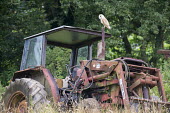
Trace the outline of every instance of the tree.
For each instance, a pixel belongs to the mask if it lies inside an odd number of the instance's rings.
[[[68,74],[66,67],[67,64],[68,66],[70,62],[69,62],[70,60],[71,50],[69,49],[58,47],[50,47],[50,45],[47,49],[46,58],[46,68],[49,69],[53,76],[55,76],[57,78],[65,78]]]
[[[0,41],[1,65],[0,64],[1,73],[10,68],[18,68],[20,63],[22,48],[23,43],[22,38],[45,30],[50,28],[49,25],[50,24],[52,28],[57,27],[63,25],[67,25],[74,26],[96,30],[101,30],[102,25],[97,17],[100,13],[104,14],[109,21],[111,25],[112,29],[105,31],[112,34],[112,38],[106,41],[107,44],[106,49],[107,50],[106,59],[110,60],[119,57],[131,57],[135,58],[142,59],[155,66],[157,66],[160,58],[157,54],[158,49],[164,48],[164,43],[169,44],[170,42],[169,38],[170,34],[170,21],[169,23],[170,15],[170,2],[167,0],[140,0],[118,0],[99,0],[95,1],[93,0],[89,1],[85,0],[74,0],[70,1],[66,0],[31,0],[19,1],[15,0],[6,2],[5,0],[1,0],[0,10],[1,14],[0,23],[1,28],[0,37]],[[4,49],[3,45],[7,46]]]
[[[9,1],[1,0],[0,3],[0,14],[1,18],[0,19],[0,30],[1,28],[0,37],[0,51],[1,55],[0,64],[0,81],[1,79],[3,85],[6,85],[7,81],[9,81],[16,70],[19,70],[20,63],[22,55],[23,45],[23,38],[30,35],[49,29],[49,24],[46,20],[45,22],[45,17],[44,10],[41,8],[37,8],[35,3],[32,1],[16,1],[18,0]]]

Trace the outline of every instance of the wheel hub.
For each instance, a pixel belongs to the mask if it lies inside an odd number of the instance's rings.
[[[20,102],[17,109],[17,113],[26,113],[27,111],[27,104],[26,100],[24,100]]]
[[[14,112],[12,111],[19,113],[27,113],[27,107],[26,96],[20,91],[18,91],[14,93],[13,94],[10,98],[8,104],[7,104],[9,111],[11,111]]]

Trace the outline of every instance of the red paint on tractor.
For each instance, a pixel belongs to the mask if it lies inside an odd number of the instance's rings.
[[[50,86],[51,91],[53,98],[54,102],[57,102],[55,103],[59,102],[60,98],[59,91],[57,84],[49,70],[45,68],[42,68],[42,71],[44,75]]]

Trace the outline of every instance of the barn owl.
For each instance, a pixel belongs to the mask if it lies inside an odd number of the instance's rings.
[[[105,27],[107,27],[108,29],[112,29],[111,28],[108,21],[104,16],[103,14],[99,14],[99,18],[101,22],[104,26]]]

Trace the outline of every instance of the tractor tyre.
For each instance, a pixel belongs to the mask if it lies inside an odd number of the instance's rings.
[[[28,78],[22,78],[20,79],[15,79],[15,81],[11,81],[10,85],[7,87],[5,92],[3,96],[2,95],[2,100],[5,106],[5,109],[9,112],[26,113],[27,113],[28,107],[30,107],[34,110],[36,111],[37,110],[40,108],[41,108],[42,104],[48,103],[48,100],[46,99],[47,95],[47,93],[44,89],[44,86],[39,83],[38,81]]]

